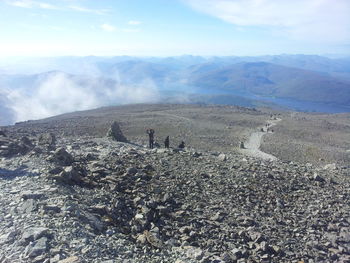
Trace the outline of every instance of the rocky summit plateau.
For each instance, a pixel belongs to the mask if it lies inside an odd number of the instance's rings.
[[[321,115],[271,111],[267,109],[252,109],[229,106],[184,105],[132,105],[72,113],[36,121],[29,121],[1,128],[0,139],[0,263],[27,262],[63,263],[94,262],[112,263],[117,262],[174,262],[178,263],[193,262],[300,262],[350,262],[350,191],[348,158],[350,121],[348,115]],[[147,128],[155,129],[155,149],[148,149]],[[170,149],[163,148],[163,140],[170,135]],[[184,150],[176,147],[182,141],[186,142]]]

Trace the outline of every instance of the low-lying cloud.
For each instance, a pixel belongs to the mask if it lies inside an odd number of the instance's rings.
[[[118,105],[134,103],[156,102],[160,100],[160,96],[156,85],[150,80],[145,80],[141,83],[133,85],[123,85],[111,80],[107,81],[99,78],[81,79],[72,76],[62,72],[54,72],[42,77],[35,83],[34,88],[30,90],[23,88],[2,90],[2,97],[1,108],[3,119],[0,119],[0,125],[9,124],[15,121],[23,121],[33,119],[39,119],[64,113],[95,108],[110,105]],[[5,107],[7,112],[5,116]]]

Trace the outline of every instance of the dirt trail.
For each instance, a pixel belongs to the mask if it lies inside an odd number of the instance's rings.
[[[247,141],[244,143],[245,149],[241,149],[241,152],[249,156],[250,156],[272,161],[276,160],[278,159],[274,156],[270,154],[263,152],[259,150],[261,143],[262,138],[265,134],[270,133],[272,133],[271,128],[277,124],[277,123],[282,120],[278,118],[278,119],[273,120],[269,120],[267,121],[265,126],[261,127],[258,127],[259,131],[255,132],[252,133]]]

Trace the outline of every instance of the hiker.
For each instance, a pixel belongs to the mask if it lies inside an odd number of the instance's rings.
[[[261,129],[261,132],[264,132],[263,126]]]
[[[170,141],[169,139],[169,136],[167,136],[164,142],[165,148],[167,148],[168,150]]]
[[[183,149],[185,148],[185,144],[183,140],[178,147],[178,148]]]
[[[147,133],[149,136],[149,148],[152,149],[153,149],[154,143],[154,133],[155,133],[153,129],[149,129],[148,128]]]
[[[240,142],[240,147],[241,149],[245,149],[244,142]]]

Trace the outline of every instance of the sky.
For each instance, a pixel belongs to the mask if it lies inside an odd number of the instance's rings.
[[[210,56],[284,54],[339,54],[350,55],[350,0],[180,0],[0,0],[0,57],[17,56],[116,56],[121,55],[144,56],[173,56],[186,54]]]

